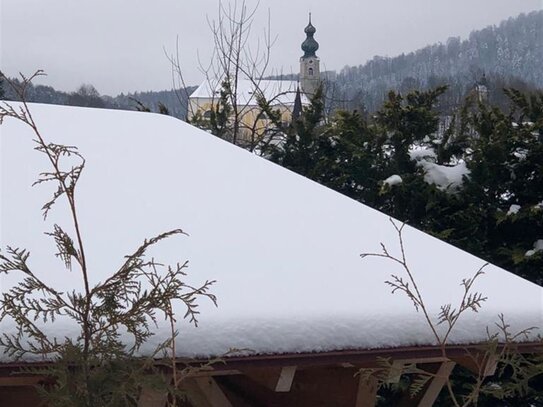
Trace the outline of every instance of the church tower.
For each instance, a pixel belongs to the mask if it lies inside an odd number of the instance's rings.
[[[313,38],[316,31],[315,27],[311,24],[311,14],[309,14],[309,23],[305,29],[306,37],[301,46],[302,50],[304,51],[304,55],[300,59],[300,84],[302,92],[310,98],[314,95],[321,83],[320,74],[320,61],[315,52],[318,50],[319,46],[318,42]]]

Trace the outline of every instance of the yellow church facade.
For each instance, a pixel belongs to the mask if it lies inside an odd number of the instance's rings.
[[[321,83],[319,60],[315,53],[319,46],[313,37],[316,30],[309,19],[309,24],[304,30],[306,37],[301,47],[305,54],[300,58],[300,68],[299,81],[275,80],[248,78],[239,79],[234,83],[230,83],[230,93],[227,99],[230,109],[231,121],[236,121],[240,138],[245,140],[263,136],[275,125],[266,114],[258,103],[263,98],[272,110],[279,113],[283,124],[288,124],[301,113],[302,107],[308,105],[312,96]],[[208,78],[189,96],[188,109],[188,120],[193,122],[197,120],[210,120],[220,101],[224,78]]]

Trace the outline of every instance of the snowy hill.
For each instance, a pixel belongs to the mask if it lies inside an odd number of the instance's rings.
[[[503,87],[513,87],[525,90],[531,87],[543,88],[543,71],[540,67],[543,63],[543,11],[536,11],[506,20],[496,26],[490,26],[478,31],[473,31],[467,39],[450,38],[444,43],[436,43],[412,52],[393,57],[377,56],[363,65],[344,67],[333,79],[335,90],[352,102],[352,107],[358,108],[361,103],[370,111],[375,111],[380,107],[387,92],[392,89],[402,92],[446,84],[450,86],[450,90],[443,98],[443,108],[449,110],[461,103],[467,92],[471,90],[484,71],[489,79],[491,102],[507,108],[508,102],[501,91]]]
[[[384,282],[393,274],[403,275],[404,271],[393,263],[380,259],[359,257],[362,252],[380,252],[381,241],[395,254],[400,253],[396,232],[385,215],[234,146],[174,118],[155,114],[31,104],[31,109],[43,136],[50,141],[78,146],[87,163],[78,187],[79,212],[93,282],[105,279],[145,238],[179,227],[190,235],[165,242],[153,254],[163,262],[190,261],[189,281],[195,284],[210,279],[218,280],[212,291],[218,298],[218,309],[204,300],[198,329],[179,318],[179,355],[218,355],[233,347],[249,348],[261,353],[306,352],[394,347],[427,344],[436,342],[422,316],[402,293],[391,294]],[[40,208],[52,191],[46,186],[31,187],[39,172],[48,169],[46,160],[33,149],[31,129],[9,118],[0,128],[1,185],[0,244],[27,248],[31,251],[30,263],[37,273],[63,291],[81,286],[77,272],[65,271],[61,261],[54,257],[54,242],[42,232],[51,231],[53,224],[70,225],[65,206],[57,205],[44,223]],[[466,313],[451,337],[451,343],[472,343],[486,340],[486,326],[492,330],[502,312],[514,331],[542,325],[542,288],[491,265],[474,287],[488,298],[479,313]],[[413,228],[404,228],[406,257],[432,316],[437,319],[440,305],[460,302],[462,295],[461,280],[472,276],[485,262]],[[70,335],[70,325],[58,320],[51,329],[59,336]],[[12,277],[0,274],[0,290],[6,290],[17,281]],[[154,343],[169,334],[168,326],[157,328]],[[10,321],[0,322],[2,333],[14,328]]]

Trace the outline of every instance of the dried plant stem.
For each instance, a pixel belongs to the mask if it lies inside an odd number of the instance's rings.
[[[381,243],[382,253],[363,253],[360,257],[375,257],[382,258],[399,264],[406,274],[408,278],[407,282],[400,276],[392,274],[392,279],[384,282],[392,288],[392,293],[399,291],[404,293],[412,302],[417,312],[421,311],[427,324],[433,335],[444,359],[448,359],[446,346],[449,338],[461,315],[470,309],[476,313],[486,299],[479,293],[472,293],[473,284],[477,278],[484,274],[484,269],[488,264],[482,265],[472,278],[464,279],[461,284],[464,288],[464,292],[458,308],[454,308],[449,304],[442,306],[437,324],[433,321],[424,300],[414,275],[408,263],[403,232],[404,224],[398,226],[394,220],[390,219],[398,237],[401,256],[397,257],[391,254],[385,245]],[[455,407],[465,407],[476,401],[484,380],[484,366],[478,366],[478,374],[471,392],[463,398],[463,402],[456,396],[449,377],[445,381],[451,400]],[[411,368],[411,373],[420,375],[424,378],[419,382],[421,386],[427,382],[428,378],[435,377],[433,373],[425,372],[415,368]],[[438,333],[437,325],[445,322],[448,326],[443,336]]]
[[[21,102],[18,108],[6,102],[0,102],[0,125],[6,117],[18,120],[31,128],[35,137],[36,150],[46,155],[52,169],[41,173],[34,185],[52,181],[57,188],[52,197],[42,208],[44,219],[61,196],[67,200],[75,241],[57,224],[49,235],[54,239],[58,250],[57,255],[70,270],[73,258],[79,267],[84,287],[82,294],[74,290],[65,294],[44,283],[30,268],[27,261],[29,254],[25,249],[7,248],[5,255],[0,252],[0,273],[21,272],[24,276],[22,282],[0,294],[0,319],[10,318],[16,322],[17,332],[0,334],[0,344],[8,356],[21,358],[29,354],[58,360],[48,368],[39,370],[39,374],[51,376],[60,383],[45,392],[63,406],[70,399],[70,406],[82,406],[105,405],[117,397],[124,400],[136,398],[149,371],[153,366],[154,357],[170,348],[175,385],[181,380],[175,369],[176,356],[174,300],[186,306],[185,318],[197,327],[199,311],[196,298],[206,297],[216,305],[216,297],[208,291],[215,281],[208,280],[200,286],[194,287],[183,282],[189,262],[178,263],[174,266],[167,266],[146,257],[147,251],[165,239],[178,235],[187,235],[180,229],[173,229],[146,240],[131,254],[127,255],[121,267],[103,281],[91,288],[83,238],[76,202],[76,185],[85,166],[85,160],[75,147],[48,142],[38,128],[26,99],[26,91],[32,80],[43,73],[38,71],[28,78],[22,76],[22,84],[17,84],[0,74],[13,89]],[[150,324],[158,326],[157,312],[163,313],[170,326],[171,337],[155,348],[147,360],[136,353],[153,333]],[[80,330],[76,335],[59,339],[46,333],[35,321],[53,322],[58,317],[72,319],[78,323]],[[110,374],[106,384],[120,383],[104,393],[104,375]],[[64,170],[66,157],[78,160],[70,169]],[[133,345],[127,346],[121,332],[131,335]]]

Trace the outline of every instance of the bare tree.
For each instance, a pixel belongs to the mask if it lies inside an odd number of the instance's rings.
[[[271,33],[271,17],[268,9],[267,24],[261,35],[255,34],[254,22],[260,2],[250,8],[245,0],[235,0],[226,4],[219,0],[216,19],[208,19],[208,24],[213,40],[213,52],[209,61],[204,62],[199,58],[199,68],[203,75],[212,108],[205,117],[198,111],[198,107],[187,103],[188,118],[196,125],[208,129],[213,133],[233,143],[254,151],[263,140],[270,137],[270,133],[276,134],[277,126],[268,118],[271,106],[274,113],[289,108],[281,104],[281,95],[290,94],[293,100],[297,89],[278,89],[264,79],[272,74],[270,68],[271,51],[276,39]],[[167,56],[172,66],[172,80],[175,88],[188,89],[180,60],[179,47],[177,42],[177,52]],[[189,100],[187,94],[178,100]],[[256,37],[256,43],[252,42]]]

